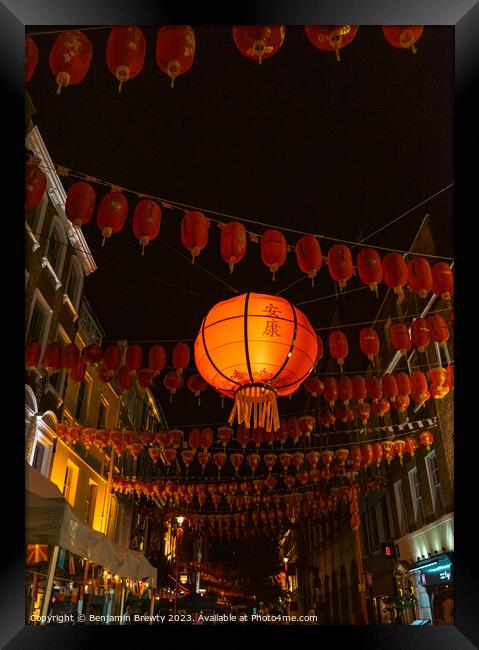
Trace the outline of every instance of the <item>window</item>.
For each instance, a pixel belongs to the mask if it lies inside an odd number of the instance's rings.
[[[402,485],[402,481],[398,479],[398,481],[394,483],[394,489],[396,504],[398,518],[399,528],[399,532],[401,536],[402,536],[408,533],[407,519],[406,510],[404,505]]]
[[[26,344],[32,341],[36,341],[41,344],[42,355],[45,348],[50,327],[52,311],[48,303],[37,288],[34,292],[31,304],[29,319],[27,323],[26,332]]]
[[[66,289],[66,293],[74,308],[78,310],[80,299],[82,286],[83,276],[82,268],[80,263],[75,255],[72,255],[71,264]]]
[[[53,216],[53,222],[47,240],[47,246],[45,256],[42,262],[42,266],[46,266],[47,270],[51,273],[55,282],[55,288],[58,289],[62,283],[62,273],[68,242],[63,224],[58,217]]]
[[[416,523],[418,527],[423,526],[425,521],[423,508],[422,497],[420,491],[420,486],[418,478],[417,467],[415,467],[409,471],[409,479],[414,511]]]
[[[444,503],[438,468],[437,464],[435,451],[433,449],[425,458],[429,484],[432,498],[433,506],[435,513],[441,515],[444,511]]]
[[[33,468],[40,472],[42,471],[42,467],[45,454],[45,447],[42,443],[37,442],[35,446],[35,450],[32,464]]]
[[[58,233],[58,229],[54,227],[51,232],[47,250],[46,256],[51,265],[58,275],[58,268],[60,265],[61,260],[61,256],[62,242]]]
[[[67,370],[62,370],[49,376],[49,384],[60,397],[62,396],[64,386],[67,374]],[[59,325],[57,330],[57,334],[55,340],[60,343],[63,348],[70,343],[70,339],[62,327]]]
[[[376,509],[373,505],[369,510],[370,520],[371,546],[373,549],[379,545],[378,525],[377,518]]]
[[[86,412],[88,397],[88,393],[89,383],[85,380],[81,382],[79,389],[76,406],[75,415],[76,420],[83,422]]]
[[[108,404],[104,401],[101,398],[100,402],[97,423],[97,428],[103,428],[107,426],[108,408]]]
[[[46,210],[48,203],[48,196],[46,192],[41,201],[35,210],[30,212],[26,212],[25,216],[26,222],[30,228],[37,241],[39,240]]]
[[[70,505],[74,505],[77,484],[78,476],[78,467],[69,460],[68,459],[65,475],[63,491],[63,495]]]
[[[84,521],[93,527],[94,518],[97,495],[97,486],[94,482],[90,481],[89,484],[86,502],[85,501]]]
[[[381,500],[379,504],[382,524],[383,534],[382,538],[384,542],[392,537],[391,534],[386,496],[384,496]]]

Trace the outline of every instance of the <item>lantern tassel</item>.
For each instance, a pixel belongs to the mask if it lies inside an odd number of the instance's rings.
[[[118,89],[118,93],[121,93],[122,91],[123,80],[120,80],[119,86]]]
[[[410,48],[413,54],[416,54],[417,52],[417,50],[414,44],[415,43],[411,43],[411,44]]]
[[[340,58],[339,49],[336,45],[335,49],[336,61],[339,62],[340,62]]]
[[[56,94],[59,95],[61,94],[62,86],[62,84],[60,83],[58,83],[57,90],[56,89]]]

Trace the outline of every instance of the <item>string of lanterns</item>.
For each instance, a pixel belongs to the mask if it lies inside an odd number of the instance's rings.
[[[57,83],[57,95],[64,88],[81,83],[87,75],[93,58],[93,45],[84,31],[75,30],[60,31],[50,51],[49,60],[50,70]],[[146,51],[146,40],[143,31],[137,26],[117,26],[110,30],[106,48],[106,63],[110,72],[119,82],[119,93],[123,84],[137,77],[144,67]],[[190,25],[167,25],[159,28],[156,39],[155,54],[156,62],[161,71],[168,76],[172,88],[176,78],[187,73],[194,63],[196,48],[195,32]],[[244,57],[261,63],[278,52],[284,41],[286,30],[284,25],[237,25],[232,27],[233,42]],[[309,42],[318,49],[327,52],[335,52],[336,60],[340,60],[339,51],[351,43],[357,36],[359,26],[350,25],[308,26],[304,29]],[[423,26],[382,26],[382,33],[390,45],[416,53],[415,44],[423,33]],[[32,34],[25,36],[25,82],[29,83],[34,75],[39,59],[39,51]]]
[[[269,228],[261,235],[248,232],[240,221],[225,223],[215,220],[220,230],[220,253],[232,273],[235,265],[243,260],[246,254],[248,237],[252,242],[260,244],[262,261],[272,274],[274,280],[277,272],[286,262],[288,252],[295,251],[298,266],[311,280],[313,286],[316,277],[324,262],[332,279],[343,289],[355,274],[359,275],[359,280],[377,294],[379,285],[382,281],[397,294],[399,301],[403,301],[405,285],[422,299],[432,292],[446,300],[451,300],[454,293],[454,283],[453,270],[445,261],[439,261],[432,264],[423,256],[414,256],[407,262],[399,252],[389,252],[381,258],[376,248],[365,247],[358,253],[355,267],[350,247],[343,243],[334,244],[329,250],[327,256],[323,256],[319,240],[315,235],[303,235],[293,247],[278,229]],[[129,207],[127,198],[120,188],[114,186],[101,200],[95,218],[103,238],[103,243],[113,235],[121,231],[125,225]],[[145,247],[159,236],[161,225],[161,207],[156,201],[144,197],[136,205],[132,219],[132,230],[144,253]],[[75,227],[80,227],[91,221],[95,213],[96,192],[88,182],[80,181],[70,186],[67,192],[65,215]],[[191,255],[192,264],[208,243],[208,232],[211,222],[201,211],[185,211],[181,223],[181,242]],[[26,209],[28,213],[38,206],[46,190],[46,176],[34,160],[29,159],[26,166]],[[69,170],[59,169],[63,175],[68,174]]]
[[[97,366],[97,375],[106,384],[116,375],[121,391],[128,391],[132,386],[135,375],[141,388],[152,388],[155,378],[166,368],[167,354],[164,346],[157,344],[148,349],[148,367],[142,367],[144,354],[142,346],[135,343],[127,346],[123,366],[122,361],[123,353],[118,345],[112,344],[103,348],[94,343],[84,347],[81,352],[75,342],[63,346],[58,342],[50,342],[46,347],[41,360],[44,371],[51,375],[64,370],[69,371],[69,381],[75,383],[83,380],[89,364]],[[314,396],[323,396],[331,406],[340,398],[348,407],[349,401],[354,398],[361,401],[368,397],[376,404],[383,396],[393,400],[399,395],[426,398],[443,398],[454,384],[453,364],[445,368],[429,368],[431,391],[429,397],[425,373],[419,370],[412,372],[410,377],[405,373],[400,373],[399,378],[402,391],[400,393],[394,377],[385,374],[384,378],[355,376],[327,377],[324,381],[317,375],[310,375],[304,383],[305,389]],[[389,329],[390,340],[394,349],[406,355],[414,346],[419,352],[424,352],[431,341],[445,346],[449,338],[449,327],[444,317],[438,314],[432,314],[427,319],[417,318],[411,323],[411,333],[404,323],[393,324]],[[184,372],[190,364],[190,349],[187,343],[177,342],[172,351],[171,362],[174,369],[167,372],[163,378],[163,384],[170,392],[171,396],[185,385]],[[330,355],[342,370],[349,351],[348,338],[339,330],[333,330],[328,337]],[[369,327],[360,329],[359,338],[360,349],[370,361],[376,360],[380,348],[379,338],[375,330]],[[41,344],[37,341],[31,341],[25,347],[25,366],[28,371],[37,368],[41,358]],[[208,383],[196,372],[187,378],[186,385],[200,403],[201,394],[208,388]],[[324,350],[322,338],[316,334],[317,349],[316,364],[323,358]]]

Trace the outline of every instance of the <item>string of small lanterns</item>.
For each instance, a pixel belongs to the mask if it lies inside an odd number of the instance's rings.
[[[52,46],[49,57],[50,70],[57,83],[57,95],[64,88],[81,83],[87,75],[93,58],[93,45],[83,30],[61,30]],[[109,70],[119,82],[119,93],[125,83],[137,77],[143,69],[146,52],[146,40],[143,31],[137,26],[117,26],[110,30],[106,48],[106,62]],[[188,25],[165,25],[158,29],[155,50],[156,62],[161,71],[168,76],[172,88],[176,78],[187,73],[193,65],[196,51],[196,39],[194,29]],[[278,52],[284,41],[286,30],[285,25],[232,25],[233,42],[244,57],[261,63]],[[327,52],[335,52],[336,60],[340,60],[339,51],[349,45],[357,36],[359,27],[354,25],[309,25],[304,28],[308,41],[318,49]],[[381,26],[382,33],[391,46],[416,53],[416,43],[422,35],[424,26]],[[25,82],[30,83],[38,64],[39,51],[34,39],[42,33],[32,33],[25,36]]]

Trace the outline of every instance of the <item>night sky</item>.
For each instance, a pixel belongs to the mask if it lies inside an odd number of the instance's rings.
[[[106,67],[105,56],[108,29],[87,32],[94,49],[93,62],[85,81],[56,95],[56,84],[47,62],[56,34],[34,37],[40,51],[39,65],[28,87],[36,112],[34,118],[54,162],[122,187],[201,209],[224,213],[223,222],[242,218],[354,242],[362,239],[453,182],[453,27],[427,26],[417,45],[417,55],[391,47],[378,26],[361,26],[355,40],[341,52],[341,62],[337,64],[334,54],[318,51],[307,39],[302,26],[287,27],[285,40],[279,52],[260,66],[237,51],[229,27],[196,26],[196,59],[190,71],[176,80],[174,89],[155,63],[156,26],[145,26],[147,52],[144,70],[118,93],[118,83]],[[99,269],[85,281],[85,294],[106,331],[106,340],[145,341],[145,356],[150,343],[195,338],[204,315],[215,303],[248,290],[274,294],[303,277],[282,295],[303,310],[315,328],[329,327],[339,300],[348,323],[374,319],[385,290],[382,284],[378,300],[369,290],[301,305],[306,301],[336,293],[324,263],[314,288],[298,267],[293,251],[273,281],[262,261],[259,244],[248,242],[247,254],[231,275],[219,252],[219,228],[211,226],[208,244],[193,267],[180,239],[181,210],[162,209],[161,235],[146,248],[144,257],[131,229],[131,217],[139,197],[127,193],[130,208],[126,227],[101,247],[101,234],[94,220],[82,229]],[[367,244],[408,250],[426,212],[441,225],[442,238],[438,243],[438,253],[452,258],[453,193],[450,188],[369,240]],[[209,390],[200,408],[193,407],[193,397],[186,388],[169,406],[168,394],[158,379],[156,391],[170,426],[188,423],[225,422],[231,402],[221,410],[219,397]],[[306,397],[302,394],[279,402],[281,415],[304,409]],[[284,231],[289,244],[294,245],[301,235]],[[248,230],[261,234],[265,226],[244,224]],[[97,204],[108,188],[96,184]],[[334,241],[320,240],[324,257]],[[35,26],[26,30],[33,33],[52,29]],[[66,189],[78,179],[62,178]],[[362,286],[354,277],[347,289]],[[169,358],[174,343],[165,343]]]

